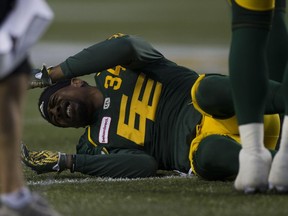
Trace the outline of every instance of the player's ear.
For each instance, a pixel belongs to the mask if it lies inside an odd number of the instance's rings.
[[[84,83],[84,81],[78,78],[72,78],[71,81],[71,86],[78,87],[82,87]]]

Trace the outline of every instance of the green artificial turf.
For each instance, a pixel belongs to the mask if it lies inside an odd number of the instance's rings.
[[[288,216],[288,195],[276,195],[272,193],[251,195],[245,195],[234,190],[232,182],[212,182],[204,181],[196,177],[188,178],[175,176],[174,173],[164,172],[157,178],[129,180],[125,179],[118,180],[95,178],[75,173],[64,172],[60,174],[51,174],[37,175],[24,167],[26,179],[30,188],[43,194],[55,208],[65,216],[167,216],[271,216]],[[225,0],[136,0],[49,0],[55,14],[55,19],[41,41],[74,42],[95,42],[105,39],[110,35],[119,32],[130,34],[137,34],[154,43],[215,45],[228,46],[230,42],[230,13],[229,8]],[[45,149],[70,153],[75,152],[75,146],[84,129],[62,129],[51,126],[41,118],[36,106],[40,90],[28,90],[25,111],[23,141],[33,150]],[[93,77],[87,79],[93,83]]]

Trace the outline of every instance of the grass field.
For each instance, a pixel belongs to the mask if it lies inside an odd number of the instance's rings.
[[[93,41],[104,38],[116,32],[121,32],[140,35],[153,42],[170,43],[174,42],[187,44],[188,43],[222,43],[227,44],[230,37],[229,19],[230,15],[226,0],[182,0],[178,1],[174,0],[144,0],[105,0],[87,0],[81,1],[73,0],[68,3],[65,1],[50,0],[51,5],[55,12],[55,20],[48,32],[44,38],[46,40],[57,40],[73,41],[86,40]]]
[[[44,49],[41,45],[36,51],[33,58],[53,65],[58,56],[60,62],[76,44],[90,44],[104,39],[116,32],[121,32],[140,35],[166,51],[168,55],[179,47],[197,47],[191,55],[180,49],[168,57],[182,64],[196,67],[197,71],[221,72],[226,70],[227,58],[227,49],[230,39],[229,12],[226,2],[222,0],[144,0],[68,0],[48,0],[55,12],[55,20],[41,42],[45,44]],[[30,188],[41,193],[65,216],[136,216],[156,216],[160,215],[171,216],[282,216],[288,215],[288,196],[269,193],[246,196],[234,190],[232,182],[212,182],[204,181],[196,177],[179,177],[170,172],[159,172],[159,177],[155,178],[129,180],[125,179],[107,179],[95,178],[75,173],[64,172],[59,175],[53,174],[37,175],[24,167],[26,179]],[[45,149],[73,153],[79,137],[84,129],[61,129],[51,126],[41,118],[36,105],[40,90],[30,90],[27,95],[27,102],[25,107],[24,130],[24,142],[31,148],[36,150]],[[93,83],[92,76],[86,76],[87,81]],[[59,48],[53,50],[53,44]],[[40,55],[45,55],[38,59]],[[167,46],[171,47],[165,50]]]

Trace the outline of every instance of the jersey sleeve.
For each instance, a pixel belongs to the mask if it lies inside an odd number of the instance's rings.
[[[118,153],[113,153],[106,155],[103,154],[99,155],[77,154],[76,159],[75,171],[94,176],[100,177],[123,178],[140,178],[154,176],[156,175],[157,168],[157,164],[154,158],[147,154],[142,151],[133,149],[122,149],[116,152]]]
[[[151,156],[146,153],[142,150],[138,149],[122,148],[106,148],[100,145],[90,143],[85,133],[80,139],[76,149],[76,160],[75,171],[94,176],[100,177],[123,178],[140,178],[152,176],[156,174],[158,167],[156,160]]]
[[[123,66],[127,68],[136,69],[142,67],[146,64],[152,63],[160,59],[164,58],[162,54],[152,47],[152,45],[148,43],[144,40],[140,38],[135,36],[125,35],[119,35],[113,37],[113,36],[108,39],[91,46],[68,58],[60,64],[60,66],[66,78],[74,77],[100,72],[107,69],[112,68],[118,65]]]

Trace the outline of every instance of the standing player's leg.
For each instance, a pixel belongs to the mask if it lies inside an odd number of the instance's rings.
[[[32,215],[39,216],[58,216],[59,214],[52,209],[40,196],[31,192],[25,184],[21,163],[20,154],[20,145],[22,133],[22,113],[28,80],[28,72],[30,72],[30,67],[26,59],[13,73],[0,82],[0,122],[1,120],[0,129],[0,174],[1,196],[2,205],[0,209],[0,215],[19,215],[28,216]]]
[[[288,65],[287,68],[285,75],[284,74],[283,91],[285,92],[286,96],[284,99],[286,108],[284,117],[282,125],[282,130],[279,150],[274,159],[272,165],[271,170],[269,176],[269,185],[271,189],[275,188],[278,191],[287,193],[288,191],[288,108],[288,103],[287,99],[288,95],[287,96],[288,88]]]
[[[269,78],[278,82],[282,82],[285,70],[288,57],[288,42],[286,22],[286,0],[275,0],[275,8],[273,16],[272,26],[268,42],[267,56],[269,71]]]
[[[286,23],[286,0],[275,0],[275,7],[270,35],[268,43],[267,57],[269,70],[269,78],[278,82],[282,82],[285,71],[287,59],[288,59],[288,41]],[[280,117],[282,123],[284,116],[284,112]],[[279,149],[280,139],[276,148]]]
[[[273,161],[272,166],[269,177],[269,183],[271,188],[275,188],[277,191],[284,192],[288,192],[288,94],[287,96],[288,88],[288,73],[287,54],[286,57],[286,70],[284,75],[283,84],[283,92],[285,104],[286,110],[285,108],[285,113],[282,126],[282,131],[279,150],[275,157]],[[283,23],[282,28],[283,37],[288,37],[287,33],[287,29],[285,23],[284,25]],[[287,40],[283,42],[282,46],[286,48],[286,52],[288,51],[288,47],[287,49],[288,44]],[[282,1],[283,6],[285,6],[286,0]]]
[[[24,180],[22,171],[20,165],[20,161],[17,152],[19,152],[20,128],[21,123],[20,120],[20,106],[22,94],[20,84],[21,86],[21,81],[24,77],[23,72],[21,76],[18,75],[10,77],[0,81],[0,118],[1,122],[0,127],[0,161],[0,169],[1,195],[11,193],[20,190],[27,191],[23,188],[24,186]],[[0,24],[2,24],[4,20],[13,6],[14,1],[10,1],[1,1],[0,14]],[[15,70],[30,70],[27,62],[22,66]],[[16,80],[13,82],[14,78]]]
[[[272,160],[271,154],[264,146],[263,142],[264,136],[264,127],[263,120],[264,110],[268,89],[268,69],[266,59],[266,50],[273,12],[274,4],[274,0],[260,0],[262,1],[253,0],[249,1],[245,0],[232,0],[232,37],[229,60],[229,70],[235,109],[238,121],[241,140],[242,144],[242,148],[239,155],[240,165],[239,171],[234,185],[237,190],[248,192],[253,192],[256,190],[265,190],[268,186],[268,177]]]
[[[19,153],[19,144],[21,140],[22,116],[22,110],[24,94],[27,84],[27,68],[29,72],[29,65],[25,60],[25,63],[15,70],[16,73],[1,81],[0,84],[0,117],[1,121],[0,128],[0,157],[1,161],[0,165],[1,187],[1,198],[3,202],[19,207],[26,204],[29,199],[30,201],[31,194],[25,186],[24,184],[24,180]],[[23,196],[16,196],[20,194]]]
[[[39,36],[43,29],[35,28],[30,17],[45,21],[43,17],[28,13],[26,17],[22,13],[15,12],[16,9],[23,11],[29,11],[31,8],[27,0],[1,0],[0,7],[0,98],[0,180],[1,192],[0,196],[1,202],[0,215],[21,215],[26,216],[30,215],[41,216],[57,216],[59,214],[49,207],[43,199],[35,194],[30,192],[25,183],[20,158],[20,144],[22,133],[22,113],[25,90],[27,89],[28,75],[31,69],[26,57],[27,53],[27,47],[31,46],[34,39],[38,39],[38,37],[33,38],[34,33]],[[12,43],[6,47],[3,41],[8,42],[13,35],[16,42],[20,40],[25,47],[20,47]],[[22,27],[26,25],[25,32],[12,31],[15,25],[20,23]],[[41,4],[40,0],[35,1],[36,4]],[[30,34],[33,39],[25,37]],[[43,28],[47,26],[44,21]],[[20,18],[19,14],[23,15]],[[30,22],[24,22],[25,20]]]

